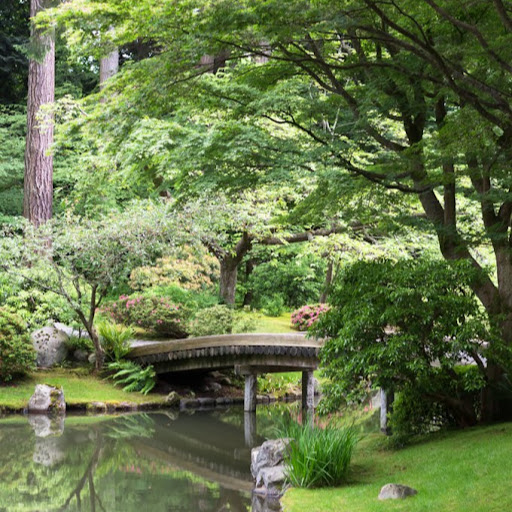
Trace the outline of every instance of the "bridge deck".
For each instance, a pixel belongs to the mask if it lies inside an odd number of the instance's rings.
[[[271,333],[263,334],[250,333],[200,337],[160,342],[137,342],[133,345],[128,357],[142,364],[153,364],[157,373],[195,372],[234,368],[246,376],[245,411],[254,410],[256,401],[256,375],[262,373],[292,371],[303,371],[303,403],[308,409],[313,402],[313,380],[312,371],[317,368],[319,351],[323,344],[322,340],[306,338],[305,333],[287,333],[281,334]]]

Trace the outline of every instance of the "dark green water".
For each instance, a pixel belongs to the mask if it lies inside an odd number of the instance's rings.
[[[10,417],[0,420],[0,511],[59,511],[156,512],[160,511],[215,512],[245,512],[251,510],[250,448],[272,434],[272,425],[282,408],[260,408],[257,419],[258,432],[251,430],[249,418],[240,410],[186,413],[157,412],[110,417],[91,417],[67,416],[64,421],[50,423],[46,417]]]

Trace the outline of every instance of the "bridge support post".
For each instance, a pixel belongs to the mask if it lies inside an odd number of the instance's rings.
[[[256,412],[257,394],[257,374],[245,374],[245,382],[244,405],[244,412]]]
[[[302,409],[309,411],[314,411],[314,378],[313,371],[311,370],[309,371],[302,371]]]
[[[256,412],[244,412],[244,433],[245,445],[250,448],[256,447],[256,435],[257,431]]]

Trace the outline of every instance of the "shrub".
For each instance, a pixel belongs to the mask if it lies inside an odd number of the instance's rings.
[[[254,314],[243,312],[236,312],[234,316],[234,320],[232,328],[232,333],[242,333],[251,332],[255,330],[257,325],[257,318]]]
[[[119,300],[111,303],[103,308],[102,312],[118,323],[141,327],[152,331],[159,334],[169,336],[173,338],[181,338],[186,337],[186,321],[190,313],[182,306],[174,304],[165,297],[161,297],[138,295],[127,296],[121,295]]]
[[[235,315],[234,316],[234,310],[224,305],[217,305],[212,307],[201,310],[197,312],[191,324],[190,332],[192,336],[201,336],[227,334],[232,332]]]
[[[18,375],[22,375],[34,367],[35,359],[35,353],[28,334],[26,325],[20,317],[6,308],[0,308],[0,379],[3,381],[8,381]]]
[[[145,266],[134,269],[130,276],[130,286],[135,290],[144,290],[151,287],[160,286],[170,286],[174,285],[189,290],[202,290],[213,288],[213,283],[218,279],[219,269],[219,261],[202,246],[192,247],[184,245],[172,256],[168,256],[158,259],[154,266]]]
[[[182,306],[191,313],[203,308],[211,307],[218,304],[218,295],[205,291],[190,290],[174,285],[168,286],[160,286],[147,289],[143,294],[143,295],[147,296],[162,297],[167,299],[171,302]]]
[[[278,260],[274,258],[270,261],[256,265],[247,282],[244,282],[243,275],[240,276],[241,284],[253,293],[253,306],[262,308],[265,299],[271,298],[278,291],[283,296],[286,308],[294,308],[307,303],[317,301],[324,286],[325,280],[325,259],[312,255],[297,255],[293,253],[296,249],[289,249],[292,254],[284,254]]]
[[[97,327],[98,332],[102,339],[102,346],[105,352],[105,357],[107,361],[118,361],[125,357],[130,350],[129,340],[133,338],[134,332],[132,328],[108,322],[100,322]]]
[[[291,316],[291,321],[292,325],[300,331],[305,331],[315,323],[319,318],[321,314],[327,312],[330,308],[325,304],[318,304],[314,305],[306,305],[293,312]]]
[[[262,309],[265,314],[269,316],[276,317],[280,316],[285,310],[285,300],[282,294],[275,294],[270,297],[265,298],[262,302]]]
[[[153,366],[149,365],[144,368],[137,364],[131,361],[115,361],[108,364],[107,368],[115,373],[109,377],[115,381],[115,385],[124,385],[123,390],[129,392],[133,392],[137,391],[146,394],[153,389],[156,383],[156,373]]]
[[[65,343],[67,347],[70,352],[74,352],[76,350],[83,350],[87,352],[94,352],[94,346],[89,336],[70,336]]]
[[[345,481],[352,455],[358,439],[354,429],[347,427],[337,427],[331,422],[324,428],[309,422],[302,424],[291,421],[284,425],[280,434],[284,437],[292,439],[285,454],[286,475],[287,479],[293,486],[305,488],[335,486]]]

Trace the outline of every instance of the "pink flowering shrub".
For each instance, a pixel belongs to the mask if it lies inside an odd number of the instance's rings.
[[[318,319],[321,314],[329,310],[329,306],[325,304],[317,304],[313,305],[306,305],[293,312],[291,316],[291,321],[292,325],[300,331],[305,331],[313,325]]]
[[[174,338],[183,338],[187,336],[187,321],[190,314],[188,310],[179,304],[175,304],[165,297],[145,296],[141,295],[137,296],[131,296],[121,295],[118,300],[110,303],[103,308],[102,312],[116,322],[121,324],[141,327],[162,335],[164,335]]]

